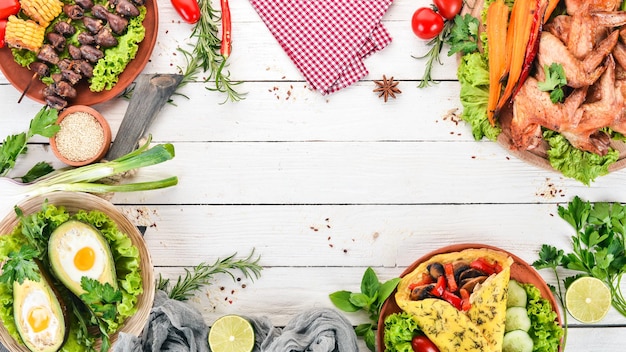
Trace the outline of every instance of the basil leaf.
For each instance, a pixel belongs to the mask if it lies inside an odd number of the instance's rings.
[[[361,308],[356,306],[350,302],[350,298],[351,292],[343,290],[344,291],[338,291],[333,293],[329,295],[330,300],[335,306],[343,311],[348,312],[356,312]]]
[[[377,293],[380,286],[380,283],[376,274],[371,267],[368,267],[365,272],[362,279],[361,286],[361,292],[369,297],[373,297]]]

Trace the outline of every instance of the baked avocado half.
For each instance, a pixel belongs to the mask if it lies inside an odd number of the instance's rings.
[[[16,279],[13,285],[13,301],[14,317],[18,333],[26,347],[30,350],[36,352],[58,351],[63,344],[67,335],[67,320],[65,314],[65,307],[45,274],[41,274],[38,282],[26,279],[20,284]]]
[[[81,278],[86,277],[96,280],[103,284],[109,283],[113,288],[117,289],[116,271],[115,265],[109,244],[102,234],[94,226],[75,220],[70,220],[57,227],[51,234],[48,245],[48,251],[50,266],[53,274],[72,292],[79,297],[86,292],[81,285]]]

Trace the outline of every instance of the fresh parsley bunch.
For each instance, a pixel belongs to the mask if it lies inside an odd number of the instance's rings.
[[[592,204],[577,197],[569,202],[567,208],[559,206],[558,211],[559,216],[570,224],[575,229],[575,234],[571,237],[572,243],[572,252],[568,253],[546,244],[542,245],[539,255],[539,259],[532,264],[536,269],[550,268],[556,273],[557,266],[580,272],[580,274],[563,280],[566,289],[576,279],[581,276],[591,276],[602,280],[611,290],[612,306],[621,314],[626,317],[626,300],[621,290],[621,281],[626,269],[626,206],[619,203],[599,202]],[[560,282],[557,274],[559,298],[563,304],[563,296],[560,291]]]
[[[366,311],[369,315],[371,323],[364,323],[355,327],[356,334],[363,337],[370,351],[376,351],[376,339],[374,331],[377,327],[381,308],[383,304],[395,289],[401,278],[393,278],[381,284],[376,274],[371,267],[367,267],[361,282],[361,292],[352,292],[344,290],[335,292],[329,295],[330,299],[335,306],[340,309],[347,312],[356,312],[362,310]]]
[[[36,135],[40,135],[49,138],[53,136],[60,128],[56,123],[58,115],[58,111],[44,106],[31,121],[28,131],[6,137],[4,141],[0,144],[0,176],[6,176],[11,169],[15,166],[16,161],[19,156],[26,153],[27,149],[27,142]],[[40,162],[31,169],[28,174],[22,177],[22,182],[30,182],[53,171],[52,167],[48,163]]]

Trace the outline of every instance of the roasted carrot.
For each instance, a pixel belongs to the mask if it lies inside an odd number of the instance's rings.
[[[504,91],[497,104],[494,114],[497,116],[499,112],[509,100],[512,96],[514,90],[520,78],[524,65],[526,51],[531,33],[531,29],[534,17],[534,12],[537,11],[539,0],[516,0],[513,6],[512,13],[512,19],[509,25],[508,31],[512,31],[512,33],[507,33],[507,40],[511,39],[513,41],[507,44],[509,63],[507,81]]]
[[[487,11],[487,17],[486,21],[487,25],[486,32],[489,45],[488,55],[489,73],[489,91],[487,115],[490,123],[494,126],[495,122],[494,114],[502,89],[502,77],[505,72],[506,66],[505,54],[506,50],[507,28],[509,9],[503,0],[498,0],[495,2],[491,3]]]
[[[529,75],[534,60],[539,49],[539,39],[543,26],[542,16],[544,15],[548,1],[537,1],[537,6],[534,12],[533,19],[530,29],[530,34],[525,54],[524,62],[520,76],[512,93],[511,98],[514,98]]]
[[[545,24],[549,19],[552,13],[557,6],[561,0],[547,0],[547,5],[543,19],[543,24]]]

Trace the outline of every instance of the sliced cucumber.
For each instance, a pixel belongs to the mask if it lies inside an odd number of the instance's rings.
[[[527,295],[526,291],[518,282],[514,280],[510,280],[508,286],[508,292],[507,307],[526,307],[527,301]]]
[[[528,332],[531,326],[531,321],[528,315],[526,308],[520,307],[511,307],[506,310],[505,332],[516,330],[522,330]]]
[[[509,332],[504,335],[502,352],[533,352],[533,341],[527,332],[520,330],[515,330],[510,332]]]

